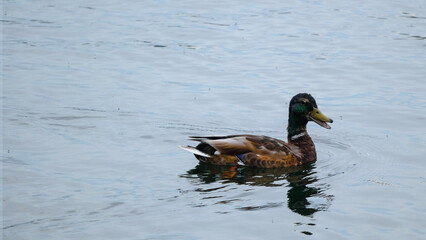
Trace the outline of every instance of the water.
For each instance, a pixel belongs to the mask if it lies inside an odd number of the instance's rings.
[[[252,239],[425,239],[426,164],[425,160],[426,124],[426,2],[421,0],[409,1],[296,1],[288,2],[266,1],[151,1],[127,2],[109,0],[100,2],[74,1],[4,1],[2,22],[3,106],[3,239],[219,239],[223,238]],[[199,165],[193,156],[176,146],[190,144],[189,135],[260,134],[285,139],[289,99],[298,92],[309,92],[315,97],[322,112],[335,120],[330,131],[309,123],[308,130],[317,146],[318,162],[298,168],[275,170],[236,169]]]

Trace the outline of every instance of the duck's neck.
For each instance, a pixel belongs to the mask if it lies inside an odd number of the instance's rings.
[[[287,130],[288,134],[288,139],[290,142],[291,137],[304,133],[306,133],[306,126],[308,122],[306,119],[299,117],[294,114],[293,114],[290,110]]]
[[[303,163],[312,162],[316,160],[316,151],[315,146],[311,138],[307,132],[306,127],[307,121],[305,120],[296,119],[290,115],[289,120],[288,129],[288,143],[298,147],[300,152],[302,161]]]

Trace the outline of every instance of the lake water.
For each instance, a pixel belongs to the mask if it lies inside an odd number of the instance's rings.
[[[3,1],[2,33],[3,173],[3,239],[14,240],[37,239],[132,239],[139,240],[174,239],[426,239],[426,147],[426,0],[398,1],[379,0],[375,1],[166,1],[22,1]],[[317,146],[318,162],[303,167],[278,170],[261,170],[239,167],[231,179],[229,168],[200,165],[192,155],[176,146],[191,144],[187,137],[193,135],[256,134],[286,139],[288,101],[298,92],[309,92],[315,97],[322,112],[335,120],[330,131],[310,122],[308,130]]]

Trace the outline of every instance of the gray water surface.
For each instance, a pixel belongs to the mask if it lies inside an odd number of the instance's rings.
[[[426,208],[424,204],[426,184],[426,4],[424,0],[402,1],[199,1],[23,1],[3,1],[2,29],[3,177],[3,239],[151,239],[426,239]],[[268,170],[245,168],[232,169],[199,164],[194,157],[176,146],[192,144],[186,137],[194,135],[258,134],[285,139],[289,100],[298,92],[309,92],[315,97],[322,112],[335,120],[330,131],[310,122],[307,128],[316,145],[318,156],[317,163],[297,168]]]

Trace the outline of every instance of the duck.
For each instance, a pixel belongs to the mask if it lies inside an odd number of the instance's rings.
[[[190,136],[189,139],[200,143],[196,146],[178,146],[183,149],[193,153],[200,162],[215,165],[223,165],[236,166],[240,165],[257,168],[282,168],[298,166],[317,161],[317,156],[315,146],[306,129],[307,123],[312,121],[324,128],[331,129],[329,123],[333,123],[333,120],[322,113],[318,108],[316,101],[311,94],[305,93],[299,93],[292,98],[289,104],[289,113],[287,131],[287,142],[282,140],[262,135],[239,135],[217,136]]]

